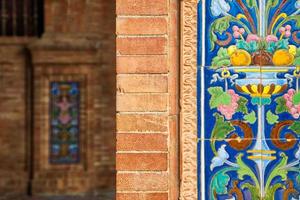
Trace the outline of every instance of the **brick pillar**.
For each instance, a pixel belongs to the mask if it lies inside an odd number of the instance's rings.
[[[178,36],[177,1],[169,0],[117,0],[117,99],[117,200],[157,200],[178,199],[178,84]]]

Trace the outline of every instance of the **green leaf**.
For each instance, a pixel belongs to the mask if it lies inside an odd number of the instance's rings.
[[[298,58],[297,56],[294,60],[293,65],[298,66],[300,66],[300,55]]]
[[[275,194],[276,191],[281,188],[284,189],[285,189],[285,186],[281,183],[276,183],[278,184],[274,184],[273,187],[272,185],[268,191],[266,191],[266,194],[264,200],[274,200]]]
[[[244,183],[241,187],[241,189],[245,190],[243,189],[248,188],[251,194],[251,196],[252,200],[258,200],[262,199],[260,197],[260,188],[252,185],[253,184],[248,183]]]
[[[211,137],[211,147],[214,153],[217,155],[217,152],[215,148],[215,141],[218,140],[224,140],[227,136],[230,133],[235,130],[235,129],[230,122],[224,121],[224,117],[217,113],[215,113],[214,116],[216,120],[215,125],[212,132]]]
[[[211,87],[209,88],[208,89],[209,94],[210,92],[211,98],[209,104],[211,109],[218,107],[220,105],[229,105],[231,102],[231,97],[228,93],[223,91],[222,87]]]
[[[209,31],[210,35],[209,37],[211,46],[211,51],[214,50],[215,46],[215,42],[217,41],[217,35],[214,33],[219,33],[221,34],[228,29],[230,25],[230,21],[231,17],[229,16],[224,16],[224,17],[217,19],[213,22],[211,26]]]
[[[279,40],[276,44],[276,50],[283,49],[288,49],[288,45],[289,45],[288,39],[281,39],[283,40]]]
[[[256,0],[246,0],[247,5],[251,8],[258,6],[257,5],[257,4]]]
[[[275,114],[274,114],[269,110],[267,113],[266,118],[268,123],[272,125],[273,124],[277,123],[279,118],[279,116]]]
[[[268,52],[273,54],[275,52],[276,48],[276,42],[271,42],[267,44],[267,50]]]
[[[248,114],[248,109],[247,105],[248,101],[246,98],[242,97],[240,97],[240,98],[237,103],[238,103],[238,107],[236,112],[242,112],[244,114]]]
[[[293,15],[295,16],[291,16],[290,15],[289,20],[292,20],[296,21],[296,26],[299,27],[300,27],[300,19],[299,15]]]
[[[293,124],[288,128],[297,134],[300,135],[300,121],[294,121]]]
[[[255,123],[257,119],[254,111],[253,111],[249,114],[244,116],[244,120],[249,123],[252,124],[254,124]]]
[[[251,54],[257,51],[258,51],[258,47],[257,42],[253,41],[251,41],[248,46],[249,46],[249,53]]]
[[[250,50],[250,48],[249,43],[245,42],[247,41],[241,40],[237,40],[236,42],[236,46],[238,49],[242,49],[247,51],[248,53]]]
[[[288,107],[286,105],[286,101],[283,96],[276,98],[275,100],[277,104],[276,108],[275,113],[278,114],[285,112],[288,112]]]
[[[275,177],[281,177],[282,181],[286,181],[287,179],[287,174],[288,172],[286,168],[283,167],[286,166],[288,158],[284,153],[281,153],[280,155],[282,158],[280,162],[277,165],[271,172],[267,180],[266,185],[266,192],[268,193],[271,188],[270,189],[270,185],[272,181]]]
[[[300,47],[298,48],[297,48],[295,57],[300,57]]]
[[[300,184],[300,174],[299,172],[296,178],[297,183]]]
[[[230,180],[230,176],[226,174],[227,172],[235,170],[235,168],[226,168],[217,172],[212,178],[210,185],[210,200],[216,200],[215,195],[214,197],[214,192],[219,195],[226,194],[228,193],[227,188],[228,185]]]
[[[298,105],[300,102],[300,92],[296,93],[293,97],[293,100],[292,101],[294,105]]]
[[[279,0],[267,0],[267,5],[272,6],[270,7],[275,7],[277,4],[278,6]]]
[[[245,175],[246,176],[249,176],[254,182],[256,187],[259,187],[259,183],[257,178],[255,174],[252,170],[252,169],[247,166],[243,161],[242,159],[243,155],[241,152],[240,154],[238,154],[236,158],[237,162],[237,163],[239,167],[237,171],[238,177],[240,180],[244,180]]]
[[[212,63],[212,68],[215,69],[226,66],[230,66],[231,64],[227,49],[226,49],[222,47],[223,48],[220,48],[218,52],[216,57],[213,58]]]
[[[266,9],[268,14],[270,12],[268,11],[272,8],[270,7],[275,7],[277,4],[278,6],[279,0],[267,0],[267,2]]]

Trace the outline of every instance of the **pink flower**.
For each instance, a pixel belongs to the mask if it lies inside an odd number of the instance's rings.
[[[239,27],[237,26],[233,26],[232,29],[234,31],[238,31],[239,29]]]
[[[266,37],[266,41],[269,42],[277,42],[278,40],[278,38],[274,35],[269,35]]]
[[[286,25],[285,28],[288,32],[289,31],[291,30],[291,25]]]
[[[237,31],[239,31],[239,33],[244,34],[245,33],[245,29],[243,28],[241,28]]]
[[[291,32],[290,31],[286,31],[285,33],[285,37],[287,37],[287,38],[291,36]]]
[[[280,27],[279,30],[280,33],[284,33],[286,31],[285,27]]]
[[[236,31],[233,33],[234,38],[236,38],[236,39],[240,37],[240,33]]]
[[[249,34],[247,37],[246,41],[249,42],[254,41],[258,41],[261,39],[255,34]]]

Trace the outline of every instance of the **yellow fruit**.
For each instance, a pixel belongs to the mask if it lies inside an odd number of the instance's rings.
[[[234,45],[230,45],[232,46],[229,46],[228,50],[227,48],[228,54],[230,57],[237,49],[238,48]]]
[[[289,53],[295,56],[297,51],[297,47],[294,45],[289,45]]]
[[[241,49],[237,50],[232,54],[230,58],[231,62],[232,65],[235,66],[249,66],[251,63],[251,56],[247,51],[243,50],[239,50]]]
[[[294,59],[294,55],[288,52],[290,51],[283,49],[280,50],[278,50],[274,53],[273,58],[272,60],[274,65],[277,66],[285,66],[293,64]]]

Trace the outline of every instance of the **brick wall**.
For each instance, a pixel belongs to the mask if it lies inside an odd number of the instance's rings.
[[[0,111],[1,109],[0,120],[1,133],[0,142],[0,157],[1,161],[0,168],[0,196],[4,193],[25,193],[27,186],[28,175],[26,171],[28,167],[26,160],[27,156],[26,146],[27,148],[26,121],[26,67],[27,69],[26,62],[25,51],[20,45],[10,44],[5,44],[1,40],[0,51],[1,56],[0,59],[0,87],[1,91],[0,96]]]
[[[42,39],[31,45],[34,59],[34,66],[36,83],[35,87],[45,91],[45,86],[40,86],[38,81],[49,76],[75,76],[79,74],[86,74],[87,83],[85,89],[88,93],[87,97],[91,100],[86,111],[88,115],[84,117],[87,121],[86,133],[90,136],[90,140],[88,140],[85,151],[89,152],[84,160],[86,165],[84,170],[80,170],[63,178],[55,175],[55,169],[39,170],[34,178],[35,182],[34,186],[45,185],[51,185],[48,187],[36,187],[35,191],[38,193],[83,193],[90,192],[97,193],[104,189],[113,189],[115,185],[115,95],[115,91],[111,88],[116,88],[115,63],[115,3],[103,0],[85,0],[59,1],[45,0],[46,31]],[[63,181],[65,188],[59,189],[59,180]],[[75,184],[77,187],[68,186],[68,183]],[[68,170],[59,170],[68,173]],[[46,184],[53,182],[57,184]],[[42,159],[37,159],[37,163]]]
[[[116,79],[115,66],[115,2],[104,0],[45,0],[45,32],[42,38],[31,39],[27,38],[0,38],[0,88],[4,87],[0,96],[1,119],[0,125],[1,129],[0,142],[1,146],[0,159],[2,163],[0,167],[0,194],[10,192],[15,193],[26,193],[30,174],[30,165],[34,164],[33,194],[92,193],[97,193],[105,189],[114,190],[115,182],[115,98]],[[73,170],[65,169],[56,170],[50,167],[44,150],[49,148],[47,139],[38,140],[39,136],[43,137],[49,133],[45,128],[49,125],[44,123],[47,116],[44,108],[48,106],[46,97],[42,95],[38,99],[39,91],[48,91],[47,85],[40,84],[43,78],[56,77],[76,77],[76,74],[86,74],[88,81],[85,90],[88,91],[88,96],[91,101],[87,110],[88,115],[87,119],[89,123],[87,131],[91,138],[88,142],[86,151],[90,152],[85,159],[85,170]],[[29,87],[32,81],[35,87],[34,92],[36,99],[32,99]],[[30,129],[31,121],[30,117],[34,110],[33,118],[35,129]],[[34,141],[34,155],[30,154],[32,138]],[[26,79],[27,73],[34,72],[29,79]],[[33,100],[33,111],[29,102]],[[33,155],[33,162],[29,161]]]
[[[117,19],[116,23],[117,41],[117,152],[116,160],[117,176],[117,200],[157,200],[178,199],[178,130],[178,63],[178,2],[174,0],[117,0]]]

